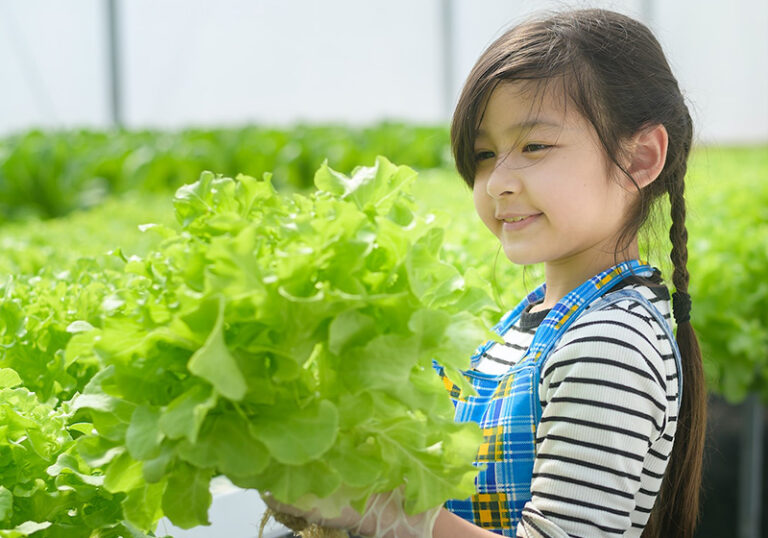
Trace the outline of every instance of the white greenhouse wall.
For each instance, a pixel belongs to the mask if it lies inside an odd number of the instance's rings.
[[[105,126],[108,116],[108,96],[106,90],[106,60],[102,10],[100,0],[71,0],[65,3],[52,0],[0,0],[0,134],[38,126],[49,127],[76,125]]]
[[[768,3],[764,0],[675,0],[555,1],[471,0],[249,0],[117,0],[121,31],[123,112],[126,125],[131,128],[240,125],[251,122],[286,125],[300,121],[368,123],[388,118],[430,123],[445,122],[462,81],[481,50],[508,25],[537,10],[570,6],[601,6],[625,12],[646,21],[659,36],[690,102],[700,141],[711,143],[756,143],[768,141]],[[106,0],[0,0],[0,135],[35,127],[106,127],[110,124],[107,58]],[[450,89],[444,81],[441,10],[445,2],[452,6],[454,24],[450,40],[454,55],[450,67]]]

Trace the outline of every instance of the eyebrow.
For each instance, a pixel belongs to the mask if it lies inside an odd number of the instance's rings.
[[[561,129],[565,127],[561,124],[549,121],[536,119],[538,120],[531,120],[515,124],[505,129],[504,133],[519,131],[530,130],[536,127],[555,127]],[[475,133],[476,136],[484,136],[488,134],[484,129],[478,128]]]

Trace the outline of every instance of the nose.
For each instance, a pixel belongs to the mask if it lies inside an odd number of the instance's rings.
[[[498,161],[490,172],[486,184],[486,190],[488,195],[495,199],[508,195],[519,193],[522,186],[521,178],[519,176],[519,171],[509,164],[503,158]]]

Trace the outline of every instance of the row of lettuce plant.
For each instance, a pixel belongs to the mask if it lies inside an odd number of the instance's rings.
[[[314,171],[326,160],[336,169],[348,174],[359,163],[372,162],[378,154],[385,154],[397,162],[407,163],[417,169],[450,166],[447,128],[396,123],[384,123],[370,127],[302,126],[280,129],[263,127],[170,131],[126,131],[104,132],[83,130],[52,132],[34,131],[22,133],[0,140],[0,221],[35,216],[47,218],[64,215],[75,209],[94,206],[110,194],[136,189],[170,193],[206,169],[234,177],[238,172],[257,176],[266,170],[273,171],[275,185],[302,190],[311,189]]]

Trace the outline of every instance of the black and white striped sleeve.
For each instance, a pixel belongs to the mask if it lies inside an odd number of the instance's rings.
[[[574,537],[621,536],[632,527],[638,505],[639,491],[648,484],[649,454],[662,447],[665,462],[672,445],[662,440],[674,432],[668,395],[665,356],[659,342],[656,321],[640,317],[632,309],[613,308],[594,312],[587,312],[570,328],[544,365],[539,389],[543,412],[537,432],[537,449],[530,497],[517,530],[517,537]]]

